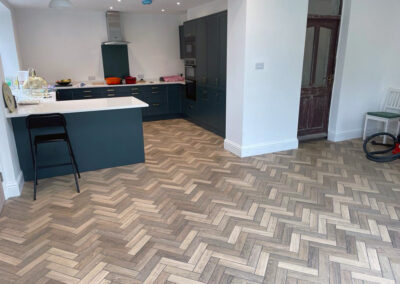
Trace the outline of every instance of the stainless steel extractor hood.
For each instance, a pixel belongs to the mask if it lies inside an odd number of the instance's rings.
[[[108,37],[108,41],[102,43],[105,45],[125,45],[129,43],[123,40],[122,36],[120,20],[120,12],[116,11],[110,11],[106,12],[107,31]]]

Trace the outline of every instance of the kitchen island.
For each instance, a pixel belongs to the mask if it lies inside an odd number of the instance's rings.
[[[142,108],[147,108],[148,104],[134,97],[126,97],[104,98],[81,101],[77,100],[65,101],[56,101],[54,92],[49,99],[44,99],[37,105],[19,106],[15,112],[6,114],[7,118],[11,120],[13,128],[20,165],[23,172],[25,181],[33,180],[34,172],[28,134],[26,126],[26,117],[32,114],[61,113],[65,116],[70,139],[80,172],[82,172],[140,163],[145,161],[142,122]],[[68,150],[65,143],[50,143],[39,146],[38,155],[39,166],[65,163],[69,162]],[[57,167],[40,169],[38,178],[44,178],[64,175],[72,173],[72,169],[70,165]],[[32,134],[37,134],[57,132],[57,129],[36,129]]]

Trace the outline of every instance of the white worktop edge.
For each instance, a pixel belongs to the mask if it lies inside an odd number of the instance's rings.
[[[32,114],[63,113],[61,114],[88,112],[101,111],[105,111],[123,109],[144,108],[149,106],[148,104],[134,97],[125,97],[105,98],[81,100],[56,101],[54,93],[50,99],[45,99],[37,105],[18,105],[16,112],[10,113],[7,109],[5,116],[9,118],[25,117]]]
[[[70,89],[74,89],[93,88],[103,88],[126,87],[145,86],[164,85],[175,85],[173,84],[185,85],[185,81],[173,82],[151,81],[153,82],[151,84],[150,81],[146,81],[145,83],[141,83],[139,82],[135,84],[125,84],[111,85],[107,85],[106,83],[102,85],[91,85],[89,82],[86,86],[81,87],[77,85],[76,84],[68,87],[55,87],[56,90]]]

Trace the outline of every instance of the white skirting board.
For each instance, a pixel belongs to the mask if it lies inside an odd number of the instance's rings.
[[[328,140],[334,142],[339,142],[354,139],[361,138],[362,136],[362,130],[361,128],[359,129],[349,130],[340,132],[336,132],[329,130],[328,133]]]
[[[17,180],[15,182],[7,183],[3,183],[3,186],[5,198],[6,199],[13,197],[16,197],[21,195],[24,184],[24,179],[22,171],[18,174]]]
[[[227,150],[240,157],[247,157],[260,155],[278,152],[296,149],[298,148],[298,142],[297,137],[296,139],[280,141],[278,142],[251,145],[247,146],[242,146],[238,144],[227,139],[225,139],[224,144],[224,148]]]

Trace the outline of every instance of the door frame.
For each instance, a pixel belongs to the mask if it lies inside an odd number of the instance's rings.
[[[307,17],[307,29],[311,20],[323,20],[329,22],[336,22],[337,27],[336,34],[336,40],[331,42],[330,48],[334,48],[335,52],[332,53],[331,67],[333,71],[332,78],[329,89],[327,112],[325,119],[326,133],[321,133],[307,134],[300,136],[298,131],[298,137],[299,141],[303,141],[307,140],[327,138],[328,134],[330,113],[331,109],[333,92],[333,88],[336,77],[336,68],[338,53],[338,49],[339,45],[342,19],[343,5],[343,0],[340,0],[339,9],[339,15],[325,15],[309,14]],[[316,58],[318,53],[313,54],[312,75],[312,80],[314,80],[316,71],[314,64]],[[315,49],[315,45],[318,45],[318,38],[314,40],[314,44],[313,48]],[[303,93],[303,88],[301,88],[300,97]],[[298,121],[300,122],[300,112]]]

